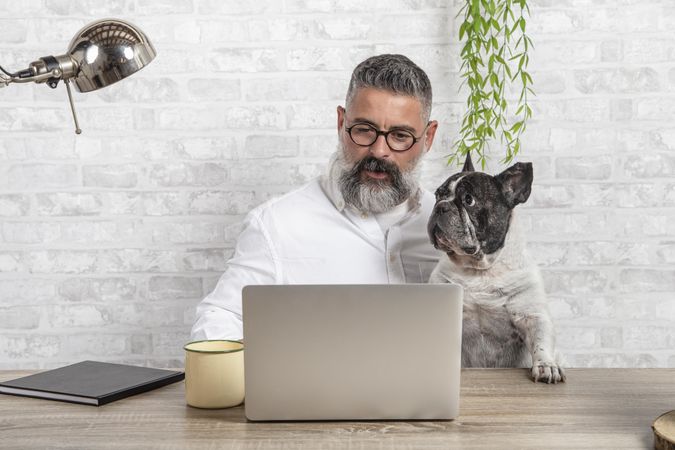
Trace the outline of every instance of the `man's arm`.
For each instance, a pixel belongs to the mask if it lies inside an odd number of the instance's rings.
[[[214,290],[199,303],[196,312],[196,320],[191,331],[191,340],[222,339],[239,340],[243,338],[242,307],[242,288],[247,285],[277,284],[277,275],[276,258],[267,233],[259,217],[259,210],[254,210],[246,217],[244,229],[237,241],[234,256],[228,261],[226,270],[219,280]]]

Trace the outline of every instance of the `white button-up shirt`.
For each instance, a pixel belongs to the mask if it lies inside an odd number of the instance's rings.
[[[242,316],[242,288],[247,285],[280,284],[383,284],[426,283],[442,253],[433,248],[429,240],[426,226],[434,204],[433,194],[421,189],[409,199],[408,212],[384,232],[374,215],[359,213],[343,201],[331,163],[328,174],[312,181],[304,186],[281,197],[269,201],[251,211],[245,219],[245,228],[238,239],[234,254],[214,290],[197,306],[197,319],[192,329],[191,339],[241,339],[243,335]]]

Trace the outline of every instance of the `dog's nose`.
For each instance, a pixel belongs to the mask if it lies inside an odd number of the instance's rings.
[[[462,251],[469,255],[472,255],[476,253],[478,249],[478,247],[476,246],[467,246],[465,247],[461,247]]]
[[[441,214],[447,213],[450,210],[451,206],[451,202],[444,200],[442,200],[437,203],[435,207],[436,213]]]

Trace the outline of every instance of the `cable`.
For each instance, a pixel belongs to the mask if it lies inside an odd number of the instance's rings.
[[[0,65],[0,70],[7,75],[11,77],[17,76],[16,75],[11,73],[7,71],[1,66]]]

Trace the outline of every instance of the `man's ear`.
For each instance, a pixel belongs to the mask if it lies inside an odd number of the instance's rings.
[[[344,122],[344,118],[345,110],[342,106],[338,106],[337,109],[337,129],[338,133],[339,133],[343,126]]]
[[[438,122],[434,120],[430,121],[425,134],[425,143],[427,153],[431,148],[438,126]]]
[[[471,158],[471,153],[467,151],[465,162],[463,168],[462,167],[462,172],[471,172],[475,171]]]
[[[517,163],[498,174],[495,178],[499,183],[503,194],[507,202],[509,208],[513,208],[518,204],[526,202],[530,195],[531,191],[531,187],[533,180],[533,169],[531,163]]]

